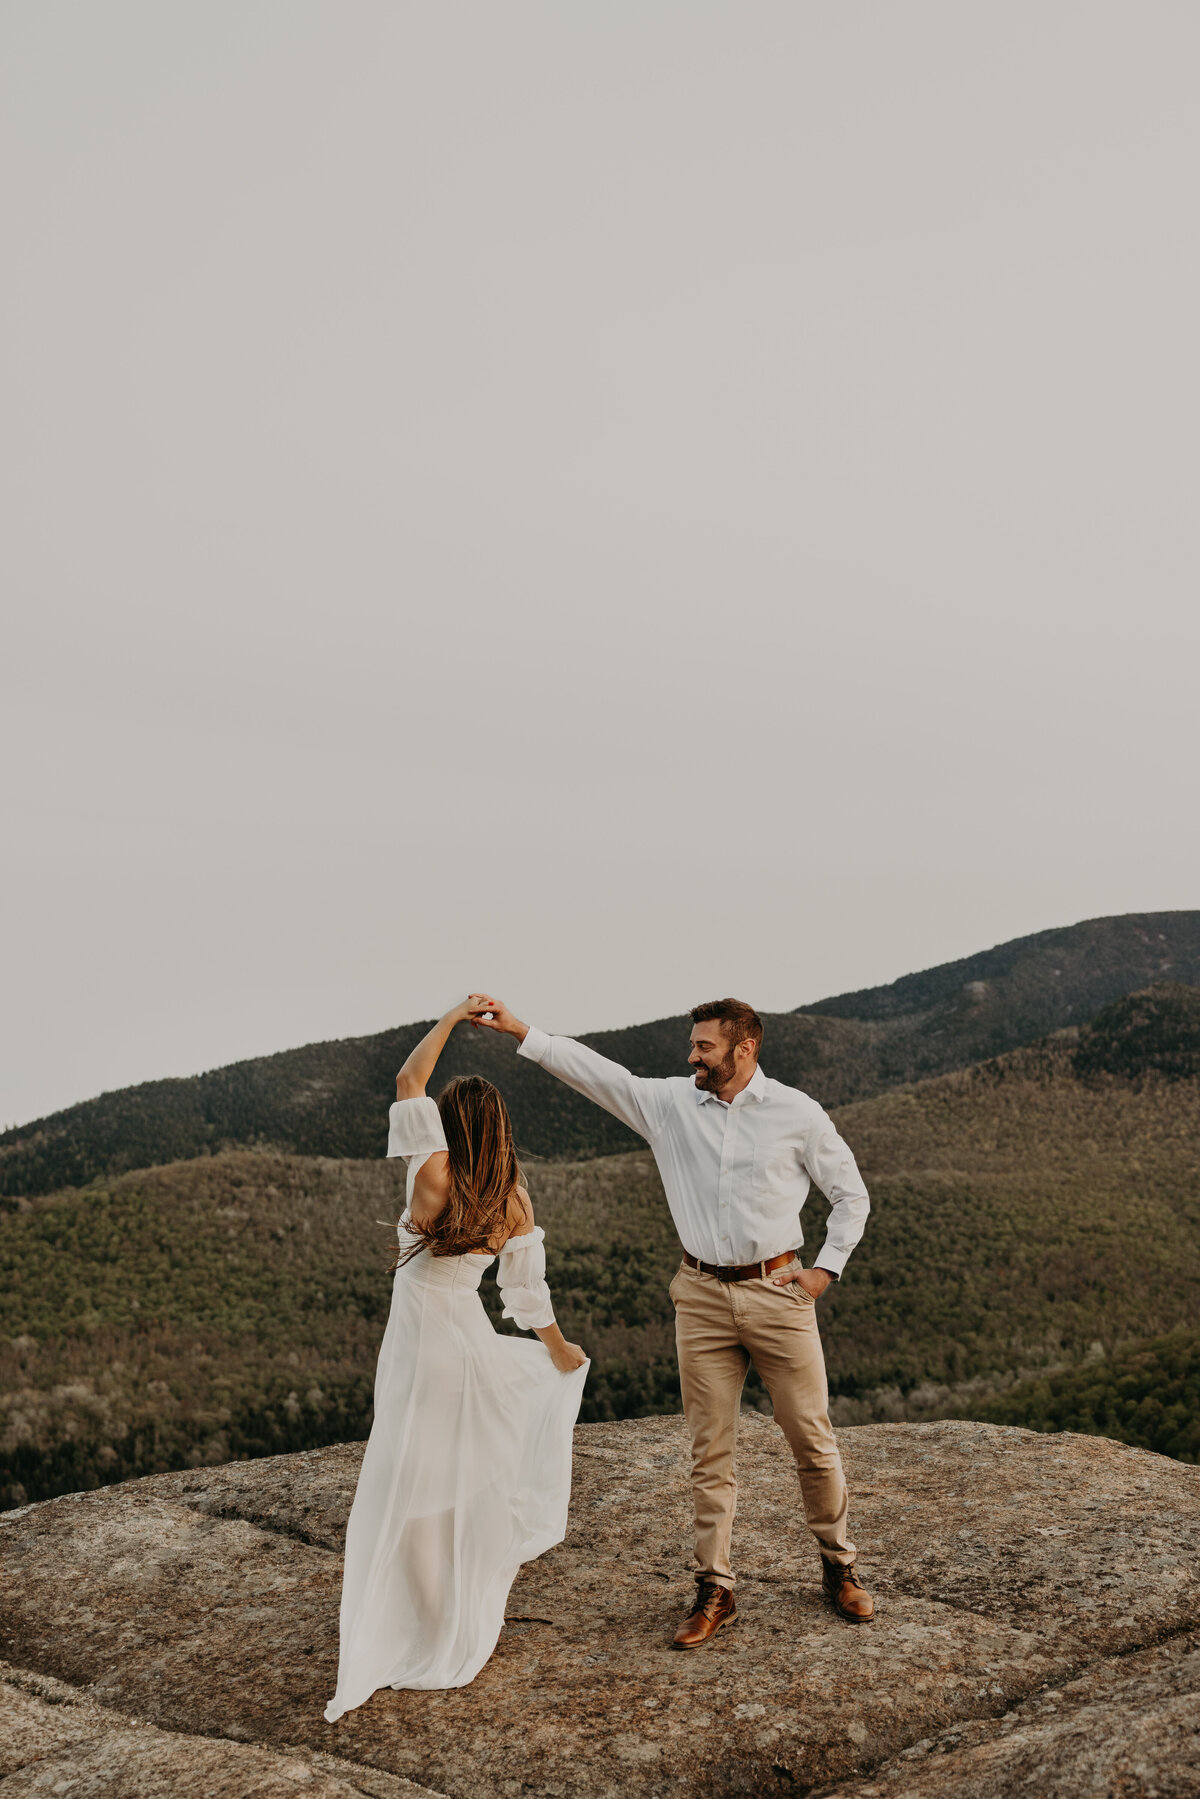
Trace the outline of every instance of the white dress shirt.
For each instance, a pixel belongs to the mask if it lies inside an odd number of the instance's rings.
[[[746,1265],[801,1247],[800,1213],[814,1181],[831,1204],[826,1240],[814,1264],[838,1277],[861,1235],[871,1206],[853,1155],[822,1108],[803,1092],[755,1072],[747,1086],[728,1103],[696,1087],[693,1077],[641,1078],[576,1041],[530,1028],[518,1052],[605,1108],[646,1139],[655,1157],[681,1244],[695,1259],[719,1266]]]

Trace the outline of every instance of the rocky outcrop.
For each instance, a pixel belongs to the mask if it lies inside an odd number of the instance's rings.
[[[848,1627],[825,1608],[798,1512],[794,1468],[772,1422],[744,1414],[738,1546],[740,1623],[700,1652],[679,1656],[666,1645],[690,1594],[687,1459],[681,1420],[662,1418],[580,1428],[569,1540],[519,1576],[498,1651],[471,1687],[448,1693],[383,1692],[331,1728],[321,1717],[334,1680],[341,1539],[361,1452],[359,1445],[161,1476],[0,1516],[6,1715],[0,1734],[0,1798],[53,1791],[82,1796],[341,1794],[487,1796],[672,1796],[836,1792],[840,1799],[1200,1793],[1200,1471],[1102,1439],[1046,1436],[970,1423],[868,1426],[842,1432],[862,1567],[880,1602],[871,1627]]]
[[[438,1799],[412,1782],[374,1770],[353,1767],[318,1751],[281,1752],[222,1739],[160,1730],[148,1721],[105,1708],[74,1687],[0,1664],[0,1791],[9,1799],[48,1794],[101,1795],[123,1799],[183,1799],[202,1794],[208,1799],[295,1799],[300,1792],[312,1799],[354,1799],[366,1793],[380,1799]]]

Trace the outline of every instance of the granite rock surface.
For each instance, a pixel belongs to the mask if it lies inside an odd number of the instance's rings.
[[[688,1456],[680,1418],[579,1427],[570,1533],[564,1544],[520,1573],[496,1654],[471,1687],[446,1693],[382,1692],[331,1727],[321,1717],[335,1680],[341,1542],[362,1448],[356,1445],[153,1478],[0,1514],[0,1654],[7,1658],[0,1740],[0,1797],[55,1792],[123,1799],[193,1795],[447,1795],[451,1799],[836,1793],[840,1799],[999,1799],[999,1795],[1200,1795],[1200,1470],[1094,1437],[1048,1436],[972,1423],[866,1426],[841,1432],[862,1571],[879,1604],[873,1625],[850,1627],[827,1610],[799,1509],[794,1465],[773,1422],[747,1411],[739,1450],[738,1623],[698,1653],[675,1654],[668,1641],[691,1596]]]

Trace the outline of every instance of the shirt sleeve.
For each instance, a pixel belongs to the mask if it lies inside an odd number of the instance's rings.
[[[423,1156],[439,1151],[445,1151],[447,1146],[439,1110],[434,1100],[425,1096],[394,1102],[389,1110],[389,1134],[387,1154],[389,1158]]]
[[[497,1276],[504,1308],[502,1317],[514,1319],[519,1328],[529,1330],[547,1327],[555,1322],[550,1292],[545,1279],[544,1231],[536,1226],[530,1232],[509,1238],[499,1255]]]
[[[830,1208],[825,1241],[813,1265],[839,1278],[852,1251],[861,1239],[870,1209],[869,1197],[852,1152],[836,1130],[828,1115],[819,1109],[804,1152],[804,1165],[812,1180],[829,1201]]]
[[[518,1054],[537,1063],[559,1079],[616,1116],[631,1129],[649,1140],[658,1134],[664,1120],[668,1082],[634,1076],[628,1070],[569,1037],[550,1035],[532,1026],[518,1048]]]

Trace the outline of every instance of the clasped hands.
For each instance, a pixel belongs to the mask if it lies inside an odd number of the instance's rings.
[[[480,993],[472,993],[456,1010],[457,1016],[475,1029],[484,1028],[524,1037],[528,1027],[518,1020],[505,1004],[491,996]]]

